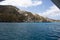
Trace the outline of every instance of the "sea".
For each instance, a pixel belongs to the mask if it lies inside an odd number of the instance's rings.
[[[51,22],[53,23],[0,23],[0,40],[60,40],[60,23],[56,22]]]

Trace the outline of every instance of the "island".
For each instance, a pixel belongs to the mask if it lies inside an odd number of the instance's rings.
[[[46,18],[37,14],[32,13],[30,12],[24,11],[14,6],[10,5],[0,5],[0,22],[60,22],[60,20],[56,20],[48,18]]]

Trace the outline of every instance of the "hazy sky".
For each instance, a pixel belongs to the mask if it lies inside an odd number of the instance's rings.
[[[36,13],[40,15],[54,19],[60,19],[59,16],[60,18],[60,10],[50,1],[52,0],[7,0],[0,2],[0,5],[13,5],[23,10],[25,10],[31,12]]]

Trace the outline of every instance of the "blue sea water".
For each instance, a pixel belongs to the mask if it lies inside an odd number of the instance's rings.
[[[60,40],[60,23],[0,23],[0,40]]]

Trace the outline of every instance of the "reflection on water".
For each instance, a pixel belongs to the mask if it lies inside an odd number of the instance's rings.
[[[60,40],[60,24],[58,23],[0,23],[0,40]]]

